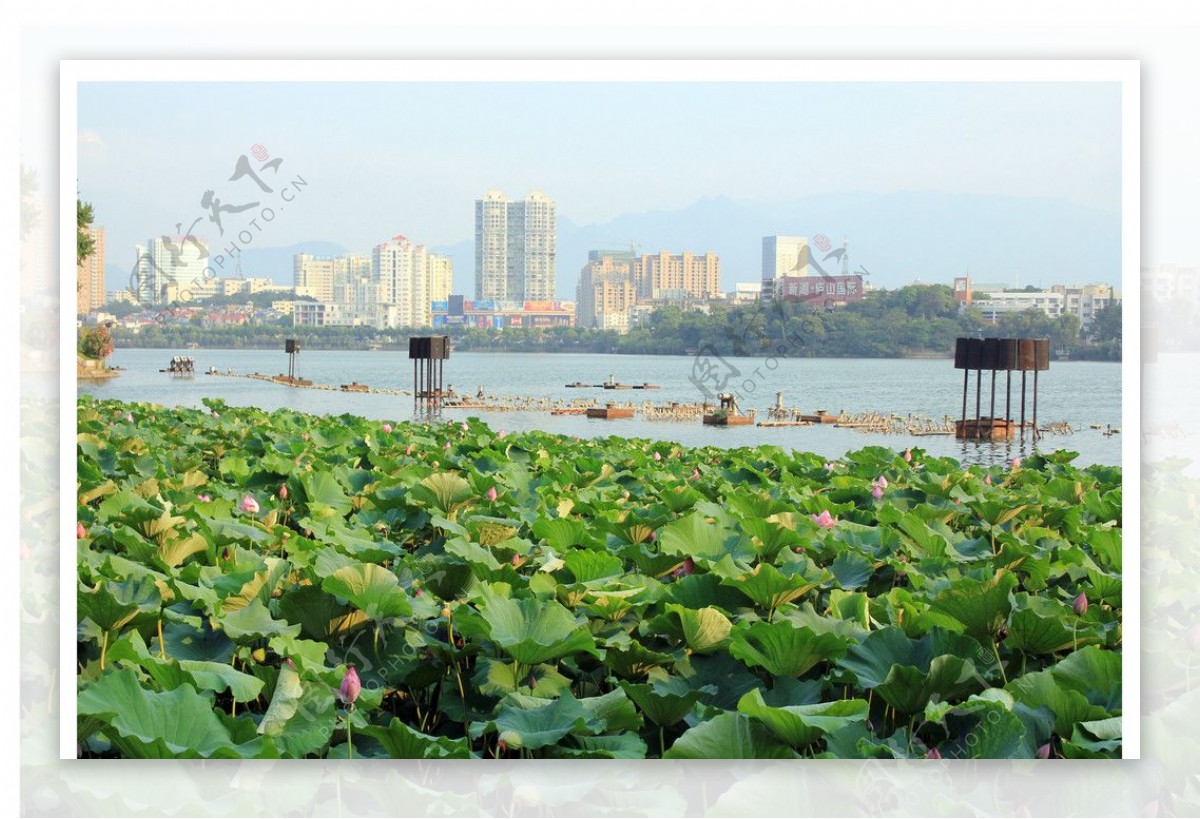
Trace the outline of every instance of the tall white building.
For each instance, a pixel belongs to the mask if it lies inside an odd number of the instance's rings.
[[[539,191],[533,191],[522,201],[510,201],[499,190],[492,190],[475,203],[476,299],[486,301],[536,301],[553,299],[556,287],[556,206],[554,201]]]
[[[447,301],[453,288],[453,266],[451,257],[434,254],[428,254],[430,302],[436,302]]]
[[[779,277],[808,276],[810,271],[810,252],[807,237],[783,236],[765,236],[762,241],[762,282],[761,295],[763,299],[770,299],[773,294],[773,284]]]
[[[383,328],[427,327],[432,325],[431,300],[429,296],[429,274],[428,255],[424,245],[415,245],[402,235],[398,235],[375,247],[372,256],[372,280],[376,284],[375,295],[377,299],[375,326]]]
[[[216,277],[205,278],[205,271],[209,266],[208,246],[203,238],[190,235],[161,235],[148,240],[147,245],[135,245],[136,261],[134,276],[135,297],[140,304],[149,306],[165,304],[172,300],[189,300],[202,294]]]

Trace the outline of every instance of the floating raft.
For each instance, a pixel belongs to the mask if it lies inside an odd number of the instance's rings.
[[[562,407],[551,410],[550,414],[554,416],[563,415],[585,415],[588,408],[582,407]]]
[[[955,422],[955,434],[958,439],[1000,439],[1013,437],[1019,425],[1009,419],[982,417],[977,419],[969,418],[964,421]]]
[[[633,418],[635,411],[633,407],[624,407],[609,406],[605,407],[599,407],[587,408],[585,411],[587,418],[606,419],[610,420],[617,419]]]
[[[726,413],[716,412],[718,413],[707,414],[703,416],[703,424],[708,425],[727,426],[755,424],[755,415],[752,411],[749,415],[734,415]]]
[[[647,382],[641,384],[625,384],[617,382],[606,382],[599,384],[589,384],[581,382],[576,382],[564,385],[566,388],[579,389],[591,389],[624,390],[630,389],[637,390],[643,390],[660,389],[661,385],[651,384]]]
[[[823,410],[817,410],[815,415],[801,415],[799,420],[811,423],[818,424],[830,423],[833,424],[840,423],[843,419],[839,416],[833,415],[828,413]]]
[[[364,392],[362,393],[371,392],[370,387],[364,384],[360,384],[356,382],[352,382],[349,384],[344,384],[340,385],[340,390],[347,392]]]
[[[756,423],[760,427],[788,427],[807,426],[812,425],[812,422],[800,420],[769,420]]]

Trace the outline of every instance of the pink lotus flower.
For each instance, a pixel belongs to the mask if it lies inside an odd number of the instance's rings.
[[[507,433],[506,430],[501,429],[497,434],[498,439],[502,439],[506,437]]]
[[[410,445],[406,448],[405,452],[406,456],[410,456],[412,453],[412,446]]]
[[[1051,755],[1051,743],[1046,743],[1037,748],[1036,757],[1039,759],[1049,759]]]
[[[1010,465],[1012,469],[1016,469],[1020,467],[1022,459],[1018,457],[1015,457],[1011,460]]]
[[[885,488],[889,485],[886,477],[880,475],[872,484],[881,488]]]
[[[835,464],[832,462],[828,462],[824,464],[824,469],[828,472],[832,472],[835,468]]]
[[[925,759],[940,760],[944,758],[936,748],[930,748],[927,752]]]
[[[81,539],[87,536],[86,530],[82,522],[77,522],[77,539]]]
[[[279,490],[278,495],[281,500],[285,500],[288,498],[289,492],[287,484],[281,485]]]
[[[307,432],[302,434],[302,439],[306,441],[309,440],[309,432],[308,434]]]
[[[444,450],[448,450],[451,448],[451,444],[448,440],[444,445]]]
[[[251,514],[257,514],[260,510],[259,504],[251,494],[246,494],[241,501],[240,507],[241,511]]]
[[[211,412],[211,416],[218,419],[219,415],[215,410]]]
[[[494,486],[488,489],[486,496],[489,501],[496,501],[498,493]]]
[[[695,565],[693,559],[688,556],[682,564],[672,571],[672,576],[676,578],[692,574],[695,569]]]
[[[649,542],[655,542],[657,538],[656,532],[652,531],[649,535],[648,538]]]
[[[880,500],[883,496],[883,488],[878,484],[874,484],[871,493],[872,497],[876,500]]]
[[[211,502],[211,497],[206,494],[199,494],[196,499],[200,502]]]
[[[384,423],[382,427],[382,431],[386,434],[387,433],[391,433],[394,429],[390,423]]]
[[[296,667],[294,661],[290,658],[284,658],[284,663],[294,670]]]
[[[690,479],[694,481],[700,479],[701,476],[698,469],[694,469]]]
[[[836,525],[837,520],[831,516],[828,510],[823,510],[819,515],[815,514],[811,515],[811,519],[823,528],[832,528]]]
[[[515,552],[511,559],[511,564],[514,566],[519,566],[521,562],[520,556],[517,554]]]
[[[1081,617],[1085,615],[1088,609],[1088,599],[1085,593],[1081,592],[1072,602],[1072,607],[1077,616]]]
[[[133,422],[134,419],[131,413],[127,413],[124,419],[128,422]]]
[[[990,475],[986,475],[984,481],[985,485],[992,485],[992,480]]]
[[[469,431],[469,425],[466,423],[462,423],[461,426],[461,430],[465,432]]]
[[[342,681],[339,691],[339,697],[344,704],[351,705],[355,702],[361,692],[361,682],[353,665],[350,665]]]
[[[659,461],[661,460],[661,456],[659,452],[655,451],[653,454],[653,457],[655,461]]]
[[[911,449],[906,449],[903,456],[906,462],[911,462],[912,458]]]

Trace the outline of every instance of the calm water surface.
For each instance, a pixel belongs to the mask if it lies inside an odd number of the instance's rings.
[[[379,420],[406,420],[415,417],[412,397],[292,388],[251,379],[204,375],[210,367],[241,373],[286,373],[288,357],[282,352],[254,350],[163,350],[123,349],[115,352],[110,363],[127,369],[120,377],[104,382],[79,382],[81,395],[195,407],[206,397],[220,398],[232,405],[291,409],[314,414],[350,413]],[[963,375],[947,360],[728,358],[740,375],[726,387],[740,392],[742,410],[757,409],[762,420],[780,391],[787,407],[852,413],[873,412],[939,418],[961,414]],[[693,382],[693,358],[677,356],[619,356],[596,354],[456,353],[445,363],[445,382],[472,396],[481,385],[489,396],[557,400],[591,398],[621,401],[699,402],[704,396]],[[450,420],[478,416],[495,429],[539,430],[584,437],[615,435],[668,440],[687,445],[745,446],[772,444],[834,458],[864,446],[918,447],[936,455],[950,455],[968,463],[992,464],[1034,451],[1030,436],[1003,443],[962,442],[951,436],[920,436],[867,433],[825,425],[802,427],[706,427],[697,421],[596,420],[578,416],[552,416],[546,411],[489,411],[444,409],[441,416]],[[1036,446],[1041,450],[1068,449],[1080,453],[1075,464],[1121,464],[1121,434],[1106,435],[1091,424],[1121,428],[1121,367],[1118,363],[1056,362],[1039,376],[1039,422],[1069,422],[1075,434],[1045,435]],[[337,385],[354,381],[379,388],[412,389],[412,366],[405,352],[303,351],[297,358],[297,374],[318,384]],[[611,376],[622,384],[658,383],[661,389],[646,391],[565,388],[576,381],[599,384]],[[194,357],[198,375],[184,380],[159,372],[174,354]],[[1004,415],[1005,374],[997,377],[997,416]],[[983,374],[982,414],[989,414],[991,378]],[[1013,417],[1019,416],[1020,374],[1013,381]],[[971,373],[968,415],[974,415],[975,379]],[[1032,374],[1028,378],[1027,414],[1031,416]]]

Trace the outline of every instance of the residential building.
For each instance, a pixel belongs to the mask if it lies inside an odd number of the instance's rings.
[[[429,293],[431,302],[447,301],[453,288],[453,263],[451,257],[434,254],[428,254],[429,274]]]
[[[733,292],[728,294],[729,300],[735,304],[741,304],[752,303],[760,299],[763,285],[759,282],[737,282]]]
[[[1120,292],[1107,284],[1068,285],[1056,284],[1047,289],[1033,290],[1007,290],[1003,284],[975,284],[970,277],[957,277],[954,281],[955,300],[961,308],[971,307],[979,311],[987,321],[995,322],[1004,314],[1036,309],[1055,319],[1064,315],[1076,315],[1080,320],[1081,326],[1089,325],[1097,312],[1112,304],[1120,301]]]
[[[216,276],[206,276],[206,271],[210,272],[208,246],[204,238],[190,235],[161,235],[148,240],[147,245],[135,245],[136,257],[134,274],[135,294],[138,302],[147,306],[156,306],[168,303],[169,286],[174,285],[173,295],[183,301],[189,300],[193,291],[212,281]]]
[[[294,286],[298,293],[302,291],[320,302],[334,302],[334,294],[335,272],[342,260],[331,257],[318,257],[305,253],[294,255]]]
[[[425,246],[414,244],[403,235],[398,235],[374,248],[372,280],[378,286],[374,293],[376,304],[374,326],[387,329],[431,326],[431,301],[429,297],[429,279],[428,256]]]
[[[773,295],[774,281],[785,276],[807,276],[810,271],[810,251],[807,237],[774,235],[762,238],[762,276],[761,297],[769,300]]]
[[[509,201],[499,190],[492,190],[475,203],[475,291],[477,300],[503,300],[516,301],[553,299],[555,291],[556,253],[556,206],[554,201],[539,191],[533,191],[522,201]]]
[[[84,230],[93,243],[92,253],[81,263],[77,263],[77,315],[86,315],[96,310],[106,302],[106,264],[105,231],[104,227],[89,227]]]
[[[634,257],[633,251],[616,251],[594,250],[589,252],[588,262],[581,270],[577,293],[576,326],[589,328],[603,326],[602,315],[617,310],[627,311],[636,301],[636,289],[632,284],[631,267]]]
[[[699,256],[688,251],[675,255],[663,251],[656,255],[642,255],[631,262],[631,274],[639,300],[677,299],[681,294],[698,299],[708,299],[721,295],[720,284],[720,263],[716,254],[711,251]]]

